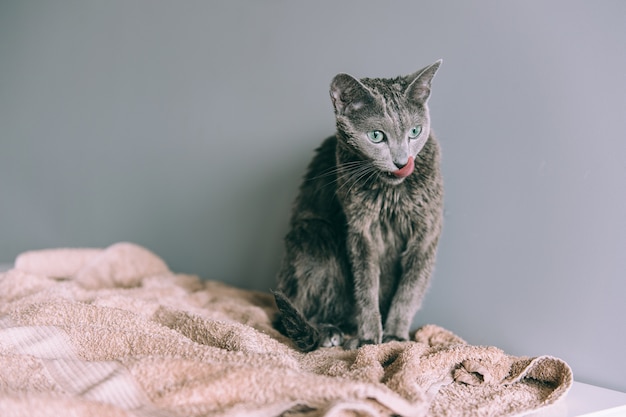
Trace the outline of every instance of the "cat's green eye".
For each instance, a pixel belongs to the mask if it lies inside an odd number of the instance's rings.
[[[414,139],[418,137],[420,134],[422,130],[422,127],[419,125],[417,125],[412,128],[409,131],[408,135],[410,139]]]
[[[368,138],[374,143],[379,143],[383,141],[385,137],[384,133],[383,132],[378,130],[374,130],[367,133]]]

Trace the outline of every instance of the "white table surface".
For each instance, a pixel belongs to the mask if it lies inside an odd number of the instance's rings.
[[[564,399],[558,403],[544,410],[529,414],[525,417],[613,417],[626,417],[626,393],[611,390],[591,385],[578,382],[574,382],[573,386]]]

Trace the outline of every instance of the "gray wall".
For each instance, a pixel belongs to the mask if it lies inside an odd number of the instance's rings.
[[[626,1],[501,1],[459,2],[263,1],[63,1],[1,1],[0,11],[0,261],[11,261],[20,251],[57,246],[105,246],[120,240],[139,242],[163,257],[174,270],[263,290],[272,287],[292,200],[314,147],[335,129],[327,85],[336,72],[349,72],[357,76],[391,76],[408,73],[441,57],[445,61],[434,83],[430,112],[443,147],[446,188],[446,223],[434,282],[415,325],[431,322],[449,328],[472,343],[496,345],[515,355],[557,355],[572,364],[577,380],[626,391],[626,302]]]

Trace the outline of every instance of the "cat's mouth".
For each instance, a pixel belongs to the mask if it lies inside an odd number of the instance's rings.
[[[397,178],[402,179],[406,178],[407,177],[413,173],[415,167],[414,163],[414,159],[413,156],[409,156],[409,158],[407,164],[403,167],[395,171],[392,171],[391,174]]]

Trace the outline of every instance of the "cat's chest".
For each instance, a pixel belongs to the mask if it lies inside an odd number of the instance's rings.
[[[409,212],[394,210],[392,213],[381,211],[379,217],[373,218],[366,232],[369,238],[377,249],[378,255],[388,259],[397,257],[405,248],[413,233],[413,222]]]
[[[391,257],[404,251],[416,228],[418,217],[415,202],[407,195],[388,193],[384,194],[378,194],[365,196],[361,200],[355,199],[348,215],[349,221],[358,233],[362,233],[363,238],[369,241],[373,250],[380,256]]]

